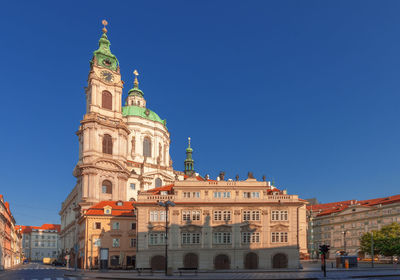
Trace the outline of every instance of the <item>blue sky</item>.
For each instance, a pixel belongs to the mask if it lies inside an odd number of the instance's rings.
[[[316,197],[322,202],[352,199],[364,199],[398,194],[400,175],[399,169],[400,37],[400,3],[396,1],[105,1],[48,1],[32,2],[8,1],[2,4],[0,88],[2,110],[0,110],[2,159],[0,165],[2,177],[0,191],[10,203],[17,223],[34,225],[59,222],[58,213],[61,203],[76,183],[72,171],[78,159],[77,130],[85,110],[84,89],[89,69],[89,61],[101,35],[101,19],[107,19],[112,51],[120,61],[125,97],[133,82],[132,70],[139,69],[140,84],[150,108],[166,119],[172,137],[171,152],[175,169],[182,170],[187,136],[192,137],[196,170],[203,175],[208,173],[215,178],[222,169],[230,179],[238,173],[243,180],[250,170],[259,179],[265,174],[269,180],[275,179],[276,185],[304,198]]]

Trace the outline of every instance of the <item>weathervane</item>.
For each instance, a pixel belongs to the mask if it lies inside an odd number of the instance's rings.
[[[108,23],[104,18],[102,21],[103,27],[102,31],[104,32],[102,33],[107,33],[107,31],[106,27],[108,24]]]

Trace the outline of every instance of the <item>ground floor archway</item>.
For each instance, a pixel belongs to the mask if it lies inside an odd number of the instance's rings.
[[[216,256],[214,260],[214,265],[215,269],[230,269],[230,260],[228,256],[224,254],[220,254]]]
[[[288,266],[288,258],[286,254],[280,253],[278,253],[274,255],[272,260],[273,268],[287,268]]]
[[[253,252],[250,252],[246,254],[244,260],[244,265],[245,269],[257,269],[258,267],[258,258],[257,254]]]
[[[150,261],[150,265],[153,270],[164,270],[165,268],[165,257],[161,255],[155,255],[157,256],[153,256]]]
[[[187,253],[184,257],[183,263],[185,268],[198,268],[198,255],[193,253]]]

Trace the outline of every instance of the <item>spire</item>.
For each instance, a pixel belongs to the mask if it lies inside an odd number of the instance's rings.
[[[193,149],[192,149],[190,145],[191,143],[191,139],[192,138],[188,137],[188,146],[186,150],[186,158],[184,162],[185,168],[185,172],[184,170],[185,175],[190,176],[191,176],[195,173],[194,168],[194,161],[192,158]]]
[[[106,27],[109,23],[105,20],[102,21],[103,26],[102,31],[103,33],[99,41],[99,47],[93,54],[93,59],[91,60],[91,64],[95,63],[99,66],[107,68],[114,71],[118,71],[119,69],[119,63],[116,57],[111,53],[110,46],[111,45],[109,40],[108,39],[107,35],[108,29],[107,31]]]
[[[139,85],[138,78],[137,78],[139,75],[138,71],[135,69],[133,72],[134,76],[135,76],[134,80],[134,84],[133,88],[129,90],[128,95],[135,95],[143,97],[144,93],[139,89]]]

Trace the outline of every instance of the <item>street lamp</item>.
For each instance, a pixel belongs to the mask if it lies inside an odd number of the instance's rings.
[[[171,207],[175,206],[175,203],[169,200],[168,201],[162,202],[161,201],[159,202],[158,203],[159,206],[165,207],[165,274],[167,277],[168,261],[168,213],[169,207]]]

